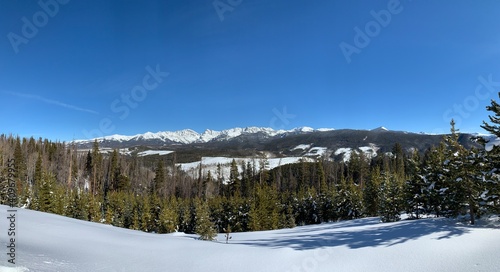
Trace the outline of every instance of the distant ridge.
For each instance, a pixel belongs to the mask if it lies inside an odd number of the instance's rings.
[[[203,133],[199,133],[191,129],[186,129],[177,131],[173,131],[148,132],[131,136],[121,135],[116,134],[87,140],[76,140],[72,143],[79,144],[85,144],[93,142],[96,140],[99,142],[120,142],[118,143],[134,141],[157,141],[171,144],[175,143],[180,144],[205,143],[213,141],[217,141],[229,140],[238,137],[242,135],[259,134],[269,137],[273,137],[282,134],[293,134],[300,133],[323,132],[332,131],[335,129],[327,128],[314,129],[310,127],[299,127],[289,130],[277,130],[267,127],[247,127],[243,128],[238,127],[225,130],[218,131],[207,129]]]

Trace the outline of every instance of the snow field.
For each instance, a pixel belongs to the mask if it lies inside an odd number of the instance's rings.
[[[488,224],[472,227],[443,218],[399,221],[395,223],[379,223],[379,218],[369,218],[270,231],[233,233],[229,244],[225,244],[224,234],[218,234],[218,242],[197,241],[196,236],[181,233],[165,234],[151,234],[72,219],[45,213],[19,209],[16,251],[16,268],[9,267],[5,255],[0,262],[0,272],[34,271],[38,272],[53,271],[216,271],[224,272],[277,271],[347,271],[351,272],[364,271],[497,271],[500,266],[500,231],[498,217]],[[0,233],[2,248],[6,250],[6,231]],[[7,206],[0,206],[2,217],[6,214]]]

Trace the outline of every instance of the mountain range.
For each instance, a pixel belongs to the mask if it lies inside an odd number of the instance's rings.
[[[169,154],[175,152],[177,162],[185,163],[201,161],[203,157],[253,157],[265,155],[270,158],[299,157],[313,157],[324,156],[333,159],[348,160],[352,151],[363,152],[369,157],[373,157],[381,153],[391,152],[395,143],[399,143],[406,152],[416,149],[422,152],[431,147],[438,145],[444,135],[437,135],[389,130],[383,126],[370,130],[338,129],[315,129],[308,127],[301,127],[289,130],[279,130],[263,127],[247,127],[245,128],[235,128],[219,131],[206,129],[202,134],[190,129],[174,131],[149,132],[132,136],[114,135],[88,140],[77,140],[73,142],[79,150],[91,149],[95,140],[101,148],[112,149],[127,149],[127,154]],[[460,141],[465,147],[477,146],[476,142],[470,141],[472,134],[460,134]],[[143,152],[150,150],[167,150],[172,152]]]
[[[161,142],[165,144],[182,144],[205,143],[213,141],[225,141],[244,135],[257,134],[261,134],[266,137],[273,137],[279,135],[298,134],[305,133],[331,131],[335,129],[315,129],[308,127],[301,127],[290,130],[275,130],[271,128],[263,127],[252,127],[240,128],[239,127],[218,131],[207,129],[202,134],[190,129],[186,129],[172,132],[170,131],[162,131],[154,133],[148,132],[132,136],[118,135],[117,134],[88,140],[77,140],[73,142],[79,145],[83,145],[94,142],[96,140],[104,146],[110,147],[118,145],[123,146],[134,145],[138,143],[157,143]]]

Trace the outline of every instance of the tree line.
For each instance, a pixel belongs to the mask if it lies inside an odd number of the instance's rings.
[[[499,185],[500,147],[489,144],[482,138],[474,138],[483,148],[466,148],[458,142],[460,135],[452,120],[450,134],[444,136],[440,144],[421,153],[416,150],[404,150],[400,144],[395,143],[392,152],[368,158],[361,152],[352,152],[349,161],[334,161],[320,157],[314,162],[303,161],[267,170],[264,158],[258,167],[249,162],[239,165],[233,160],[228,178],[223,177],[220,164],[215,173],[203,173],[201,166],[198,177],[192,177],[181,170],[174,158],[168,161],[159,156],[154,162],[135,156],[122,155],[116,149],[110,153],[102,153],[97,140],[90,151],[77,150],[70,144],[39,139],[0,135],[0,203],[7,204],[7,160],[14,157],[18,206],[80,219],[149,232],[166,233],[177,231],[200,234],[203,239],[212,239],[216,233],[243,231],[268,230],[371,216],[379,216],[383,222],[398,221],[403,212],[416,219],[426,215],[454,217],[464,215],[473,225],[477,218],[486,213],[500,213]],[[500,138],[500,106],[493,100],[487,109],[494,114],[481,127]]]

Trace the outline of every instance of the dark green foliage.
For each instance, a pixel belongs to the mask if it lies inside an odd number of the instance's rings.
[[[379,202],[379,212],[382,222],[392,222],[400,220],[400,214],[404,208],[404,196],[403,187],[397,176],[387,173],[382,174],[382,180],[380,189]]]
[[[363,198],[365,210],[365,214],[368,216],[377,216],[379,211],[380,192],[382,181],[381,173],[380,172],[379,167],[376,167],[372,170],[370,178],[367,182],[365,188]]]
[[[215,227],[213,222],[211,221],[209,207],[207,202],[197,198],[194,202],[195,208],[195,231],[199,236],[199,240],[204,240],[211,241],[215,239],[216,235]]]
[[[420,218],[421,213],[425,213],[426,204],[428,201],[427,188],[427,184],[425,178],[421,175],[421,171],[420,164],[421,166],[420,156],[418,152],[415,150],[408,161],[408,174],[405,186],[404,188],[405,192],[406,206],[406,210],[411,217],[418,219]]]

